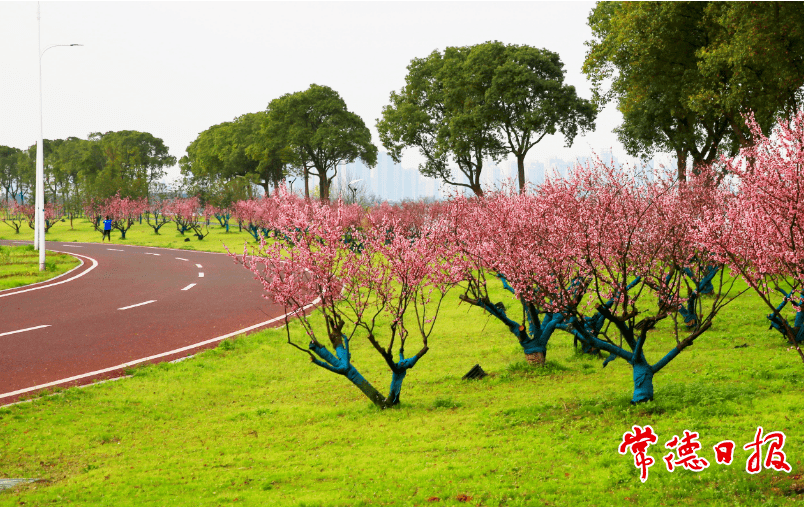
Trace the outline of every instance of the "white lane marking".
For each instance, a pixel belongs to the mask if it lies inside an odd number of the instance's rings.
[[[41,325],[39,326],[33,327],[19,330],[2,333],[0,333],[0,336],[4,336],[34,330],[48,327],[52,327],[49,325]]]
[[[60,245],[63,247],[81,248],[83,247],[78,245],[65,244]]]
[[[4,291],[0,291],[0,298],[5,297],[54,286],[74,280],[88,273],[98,266],[98,262],[93,258],[71,252],[63,252],[55,250],[49,250],[51,251],[61,253],[67,253],[74,256],[92,261],[93,265],[85,271],[73,277],[53,283],[49,283],[38,287],[34,287],[22,290],[10,289],[5,289]],[[53,280],[65,276],[73,271],[79,269],[85,264],[82,260],[80,265],[67,272],[52,279],[41,283],[51,282]],[[1,294],[6,291],[15,291],[7,294]]]
[[[195,265],[199,268],[202,268],[202,265],[201,264],[197,264]]]
[[[175,259],[184,261],[188,261],[188,259],[180,258],[176,257],[178,258],[175,258]]]
[[[203,272],[199,272],[199,276],[198,274],[199,277],[204,277],[204,273]]]
[[[117,251],[121,252],[125,250],[123,250],[110,248],[107,248],[107,250],[112,251]]]
[[[162,353],[138,359],[107,368],[74,376],[31,387],[26,388],[11,392],[0,394],[0,399],[54,386],[64,383],[70,382],[92,376],[126,368],[148,361],[194,349],[209,344],[221,341],[231,337],[239,335],[270,324],[283,319],[291,313],[280,316],[228,334]],[[303,311],[319,303],[321,298],[316,299],[301,310]]]
[[[145,254],[159,256],[162,254],[150,252],[145,252]]]
[[[118,310],[124,310],[140,306],[155,302],[157,300],[152,300],[148,301],[132,305],[126,307],[118,308]]]
[[[186,288],[184,288],[180,290],[184,291],[188,290],[197,284],[193,283],[185,287]]]

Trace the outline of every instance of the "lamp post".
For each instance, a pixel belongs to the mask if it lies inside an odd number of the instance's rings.
[[[357,189],[352,187],[353,184],[363,180],[361,179],[357,179],[349,182],[348,187],[352,192],[353,196],[353,203],[356,203],[356,193]]]
[[[43,155],[43,131],[42,98],[42,58],[45,52],[53,47],[68,46],[83,46],[80,44],[58,44],[49,46],[43,52],[41,49],[41,24],[40,7],[38,2],[37,7],[38,35],[39,63],[39,91],[40,135],[37,142],[36,165],[35,225],[34,247],[39,250],[39,271],[45,271],[45,227],[44,194]]]

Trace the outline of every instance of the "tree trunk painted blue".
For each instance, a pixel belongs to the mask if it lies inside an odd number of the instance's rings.
[[[408,370],[412,368],[424,354],[418,354],[406,359],[400,350],[400,360],[391,366],[392,378],[388,397],[383,397],[380,392],[369,383],[351,363],[351,357],[348,346],[349,342],[348,337],[342,334],[343,345],[336,347],[335,356],[326,348],[315,342],[309,343],[309,349],[319,356],[321,360],[313,358],[314,364],[333,372],[345,376],[379,408],[388,408],[399,404],[402,384]]]
[[[113,223],[113,229],[116,229],[121,232],[121,239],[125,239],[126,233],[129,228],[133,225],[136,220],[135,218],[130,218],[123,222],[119,222]]]
[[[784,338],[790,342],[790,337],[788,336],[786,327],[790,327],[794,335],[794,339],[796,343],[802,343],[804,340],[804,311],[798,311],[791,327],[789,323],[785,326],[786,321],[781,315],[781,311],[786,305],[790,299],[790,295],[778,287],[777,290],[784,295],[784,299],[776,308],[775,312],[766,316],[770,321],[770,329],[775,329],[781,333]],[[797,305],[801,306],[804,302],[804,298],[800,298]]]
[[[708,266],[706,275],[700,281],[696,282],[696,289],[689,295],[686,306],[679,308],[678,312],[684,319],[686,326],[691,328],[696,326],[698,322],[695,307],[700,294],[706,294],[714,292],[712,280],[721,267]],[[690,268],[684,268],[685,274],[694,280],[694,276]]]
[[[637,359],[632,363],[633,371],[633,376],[634,390],[632,400],[634,404],[653,400],[654,393],[653,386],[653,382],[654,370],[646,361],[643,354],[640,353]]]
[[[229,226],[230,214],[228,213],[217,213],[213,215],[215,216],[215,217],[218,221],[222,228],[224,226],[227,234],[229,231]]]
[[[669,351],[662,359],[650,366],[643,353],[643,348],[648,332],[655,323],[645,319],[642,323],[648,322],[643,326],[636,325],[640,332],[639,338],[635,338],[634,332],[635,328],[615,319],[602,304],[599,308],[600,313],[617,327],[623,339],[634,352],[629,352],[621,347],[591,335],[583,325],[577,326],[578,336],[582,337],[592,345],[611,354],[603,363],[604,367],[616,357],[620,357],[626,360],[633,368],[633,378],[634,388],[632,403],[640,403],[653,399],[653,377],[679,355],[682,350],[692,344],[695,336],[691,335]],[[697,331],[698,335],[708,329],[711,322],[707,322]],[[576,319],[571,319],[571,323],[577,323]]]
[[[259,241],[259,235],[258,228],[252,224],[250,222],[246,228],[247,232],[253,236],[255,240],[255,241]]]
[[[461,297],[462,300],[481,308],[505,324],[518,340],[529,363],[534,364],[543,364],[546,356],[546,348],[550,338],[555,330],[564,319],[563,314],[546,312],[540,322],[536,308],[520,297],[520,301],[527,321],[527,327],[511,319],[507,315],[505,307],[502,303],[493,304],[486,300]],[[504,275],[498,274],[497,278],[501,281],[505,289],[516,295],[515,290],[508,284]]]
[[[359,372],[350,362],[350,355],[348,349],[348,339],[344,334],[343,339],[345,344],[337,347],[335,356],[326,348],[315,342],[310,342],[309,347],[321,360],[313,358],[313,362],[319,366],[333,372],[344,376],[348,379],[376,405],[383,406],[385,399]]]
[[[392,371],[392,379],[389,391],[388,401],[390,405],[395,405],[399,404],[401,390],[403,381],[407,373],[407,369],[402,369],[401,371]]]
[[[400,360],[396,363],[392,369],[392,380],[389,391],[389,395],[386,399],[387,406],[393,406],[399,404],[402,383],[409,369],[413,368],[421,357],[421,356],[417,354],[410,358],[405,359],[402,351],[400,351]]]
[[[557,325],[561,329],[574,334],[574,344],[577,345],[580,341],[582,353],[593,354],[598,354],[599,350],[587,340],[584,339],[584,335],[577,331],[572,321],[566,319]],[[583,317],[582,324],[587,334],[596,337],[599,335],[605,323],[605,318],[599,311],[590,317]],[[640,282],[641,277],[637,277],[627,285],[626,291],[630,290]],[[613,297],[604,304],[605,308],[610,309],[615,301]],[[607,364],[617,356],[612,355],[604,364]],[[615,297],[619,297],[619,292],[615,292]]]
[[[707,266],[706,269],[707,274],[703,278],[700,283],[697,284],[697,292],[700,294],[709,294],[714,292],[714,287],[712,283],[713,278],[720,268],[713,266]],[[694,275],[692,271],[689,267],[685,267],[684,270],[685,274],[694,280]]]
[[[642,351],[642,347],[647,330],[643,332],[643,336],[638,340],[634,340],[633,329],[628,327],[622,336],[634,352],[629,352],[618,346],[591,335],[584,325],[580,325],[577,329],[577,336],[582,337],[591,345],[599,349],[607,351],[611,354],[603,363],[604,367],[616,357],[624,358],[632,367],[633,379],[633,388],[632,404],[653,400],[653,377],[657,371],[678,354],[678,349],[674,348],[659,364],[653,366],[649,365]],[[622,332],[623,328],[618,326]],[[605,310],[601,313],[605,314]]]

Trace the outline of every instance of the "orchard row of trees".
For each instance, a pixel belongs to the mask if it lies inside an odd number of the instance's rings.
[[[404,376],[429,352],[435,321],[450,288],[461,292],[455,302],[465,302],[494,317],[516,338],[529,362],[543,365],[549,340],[573,336],[588,354],[606,355],[602,365],[615,361],[628,363],[633,372],[633,403],[648,401],[654,397],[654,377],[716,325],[724,308],[743,293],[752,290],[766,303],[771,323],[804,361],[802,305],[804,301],[804,199],[804,111],[781,123],[771,138],[764,135],[758,122],[750,115],[745,125],[754,142],[733,157],[725,156],[678,179],[675,168],[647,174],[598,162],[576,168],[568,178],[551,180],[520,193],[518,187],[474,197],[457,196],[435,206],[392,210],[304,200],[282,191],[252,204],[266,227],[256,251],[230,255],[263,282],[267,297],[283,305],[304,329],[309,343],[294,342],[286,322],[288,343],[308,355],[313,364],[347,378],[378,406],[385,408],[398,404]],[[391,372],[390,392],[385,396],[354,367],[350,345],[356,339],[367,339]],[[651,347],[651,330],[669,318],[676,342],[668,351]],[[497,282],[512,295],[509,301],[492,302],[487,287]],[[305,312],[315,302],[326,324],[318,328]],[[796,311],[793,323],[782,314],[786,304]],[[380,326],[378,316],[386,314],[387,329]],[[740,277],[749,288],[737,289]],[[570,335],[555,336],[558,328]]]
[[[121,239],[125,239],[127,231],[136,223],[144,222],[153,229],[154,234],[160,234],[160,228],[169,223],[174,223],[178,232],[183,235],[189,231],[200,239],[207,235],[209,220],[220,217],[222,225],[228,225],[229,210],[210,205],[202,206],[198,197],[165,199],[160,200],[154,199],[122,197],[119,193],[110,198],[104,199],[88,198],[81,204],[79,214],[67,213],[62,205],[51,203],[45,204],[45,234],[55,225],[65,221],[65,215],[70,215],[71,226],[74,218],[82,216],[99,232],[103,229],[103,221],[108,218],[112,221],[112,229],[121,232]],[[34,204],[21,204],[16,201],[0,202],[0,221],[10,227],[18,234],[25,224],[34,229],[35,215]]]

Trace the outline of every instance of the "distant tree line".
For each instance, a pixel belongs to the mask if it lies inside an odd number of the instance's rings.
[[[122,197],[147,198],[160,190],[158,182],[165,174],[165,168],[176,164],[176,158],[168,154],[168,149],[162,140],[148,133],[135,131],[91,133],[86,140],[74,137],[54,140],[44,139],[44,191],[46,203],[58,203],[69,210],[80,210],[83,202],[91,198],[106,198],[119,193]],[[0,185],[7,201],[13,200],[22,203],[33,202],[35,183],[36,143],[25,150],[0,145]]]
[[[678,179],[686,178],[688,162],[693,168],[710,164],[721,154],[732,155],[755,144],[755,136],[744,124],[749,112],[766,136],[778,117],[789,119],[801,106],[804,82],[804,9],[800,2],[673,2],[663,3],[599,2],[587,18],[593,33],[582,69],[594,87],[592,101],[579,97],[574,87],[564,82],[564,69],[559,54],[543,49],[494,41],[465,47],[449,47],[411,61],[403,88],[392,92],[376,124],[382,144],[397,163],[406,149],[415,148],[423,158],[419,172],[482,195],[481,174],[485,163],[511,156],[517,160],[519,191],[525,188],[524,158],[547,135],[561,134],[569,147],[578,135],[594,130],[597,113],[606,103],[615,103],[624,120],[614,131],[630,155],[647,158],[660,151],[676,154]],[[340,166],[359,160],[370,168],[376,166],[378,151],[362,118],[349,110],[343,98],[330,87],[313,84],[306,90],[287,94],[270,101],[265,110],[242,115],[202,131],[179,160],[182,194],[200,197],[200,203],[226,207],[238,200],[252,198],[258,186],[267,194],[284,180],[303,180],[305,197],[326,200],[345,193],[332,188]],[[139,131],[93,133],[86,139],[45,140],[45,199],[73,207],[89,197],[107,198],[119,192],[122,197],[148,198],[165,190],[157,182],[176,161],[160,139]],[[7,199],[30,201],[34,185],[35,145],[25,151],[0,145],[0,185]],[[310,189],[310,176],[318,178],[317,189]]]

